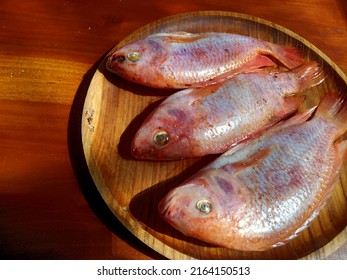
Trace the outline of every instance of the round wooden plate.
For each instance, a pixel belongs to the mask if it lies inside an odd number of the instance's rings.
[[[296,238],[283,246],[262,252],[244,252],[217,247],[185,236],[173,228],[159,217],[157,209],[158,203],[171,188],[175,187],[212,160],[214,156],[168,162],[144,161],[133,159],[130,155],[130,144],[135,133],[146,117],[170,91],[151,88],[131,83],[106,71],[103,61],[90,83],[85,102],[82,119],[82,141],[87,164],[92,177],[101,195],[116,217],[138,238],[165,257],[172,259],[298,259],[302,258],[317,259],[324,258],[343,245],[347,239],[347,180],[347,161],[342,168],[340,179],[331,197],[318,217],[312,222],[311,226]],[[273,23],[249,16],[236,13],[207,11],[182,14],[162,19],[144,26],[124,39],[115,48],[153,33],[161,32],[184,31],[196,33],[209,31],[238,33],[280,44],[300,47],[308,60],[317,60],[322,66],[327,75],[324,83],[306,92],[307,97],[300,110],[316,105],[326,91],[333,90],[347,93],[347,78],[337,66],[325,55],[306,40],[286,29]]]

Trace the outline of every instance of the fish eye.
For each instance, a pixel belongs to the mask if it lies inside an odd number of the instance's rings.
[[[129,52],[127,55],[127,57],[130,61],[135,62],[136,62],[140,59],[141,55],[139,52],[133,51],[134,52]]]
[[[166,145],[169,141],[169,136],[167,132],[162,130],[160,131],[159,131],[155,134],[153,139],[155,143],[161,146],[162,146]]]
[[[208,200],[204,199],[200,199],[202,200],[199,200],[196,204],[197,209],[202,212],[206,214],[210,213],[212,209],[212,205],[211,204]]]

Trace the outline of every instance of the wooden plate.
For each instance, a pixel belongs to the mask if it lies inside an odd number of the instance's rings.
[[[347,164],[343,166],[339,182],[327,204],[308,229],[304,231],[301,235],[284,246],[262,252],[244,252],[216,247],[182,235],[159,217],[157,209],[157,204],[171,188],[175,187],[213,159],[209,156],[197,159],[192,159],[168,162],[143,161],[132,159],[129,152],[132,138],[145,118],[170,91],[149,88],[126,81],[106,71],[103,62],[95,73],[88,90],[84,106],[82,121],[82,138],[85,157],[92,177],[101,195],[114,214],[136,237],[161,254],[170,259],[298,259],[302,258],[319,259],[326,257],[345,243],[347,236],[347,180]],[[324,83],[308,91],[306,99],[300,110],[316,105],[327,90],[335,90],[347,93],[347,78],[337,66],[325,55],[309,42],[290,31],[273,23],[249,16],[227,12],[195,12],[165,18],[144,26],[120,42],[117,47],[156,32],[169,32],[176,31],[199,32],[216,31],[242,34],[280,44],[297,46],[303,50],[307,60],[316,60],[322,65],[328,76]]]

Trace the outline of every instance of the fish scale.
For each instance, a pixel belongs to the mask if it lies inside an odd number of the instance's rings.
[[[214,76],[216,72],[225,72],[229,70],[229,68],[234,68],[236,65],[232,63],[232,60],[227,52],[219,52],[220,49],[227,49],[231,42],[227,42],[220,40],[211,40],[205,44],[201,44],[201,42],[194,42],[182,48],[182,43],[172,43],[173,55],[162,65],[169,71],[165,74],[174,74],[173,79],[178,80],[186,80],[186,84],[191,84],[204,82]],[[207,63],[208,67],[201,66],[201,60],[208,61]],[[186,59],[178,59],[176,58],[186,57]],[[228,60],[231,61],[227,64],[224,62]],[[185,71],[181,71],[181,69],[185,69]]]
[[[202,108],[206,110],[210,118],[220,118],[220,114],[230,114],[231,116],[235,116],[235,111],[241,111],[240,117],[246,112],[250,113],[253,116],[255,112],[258,116],[258,110],[263,108],[263,102],[275,102],[282,103],[283,97],[279,94],[272,94],[273,90],[269,87],[269,83],[265,79],[261,82],[261,75],[254,78],[250,75],[243,79],[242,76],[235,80],[231,87],[227,85],[224,88],[213,95],[208,96],[202,100]],[[229,94],[237,96],[239,97],[232,103],[228,102],[230,98]],[[259,91],[264,91],[263,95],[258,94]],[[259,88],[261,84],[263,85],[262,89]]]
[[[229,51],[230,47],[235,42],[230,40],[226,40],[222,36],[218,36],[218,38],[210,37],[204,40],[205,42],[194,42],[187,44],[182,48],[182,43],[173,43],[172,46],[173,54],[164,64],[165,69],[169,69],[168,73],[174,74],[174,79],[179,80],[187,80],[187,84],[201,83],[207,81],[215,76],[217,72],[226,72],[239,67],[243,64],[252,59],[252,52],[244,54],[243,59],[240,61],[234,60],[233,57],[238,57],[239,53],[243,53],[243,51],[247,51],[247,49],[243,48],[243,44],[249,44],[252,39],[240,37],[240,48],[235,47]],[[201,65],[201,60],[206,61],[207,66]],[[177,58],[186,57],[186,60]],[[180,70],[185,69],[185,72]]]

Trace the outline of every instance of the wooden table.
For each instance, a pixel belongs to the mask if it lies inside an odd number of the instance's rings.
[[[261,2],[255,0],[233,1],[182,0],[168,1],[150,0],[146,1],[130,0],[45,1],[41,0],[18,1],[0,0],[0,199],[0,258],[9,259],[163,259],[163,257],[146,246],[117,221],[97,192],[83,159],[80,123],[86,87],[102,56],[123,38],[140,27],[154,20],[179,13],[202,10],[219,10],[243,13],[263,18],[288,28],[308,40],[333,60],[343,72],[347,73],[346,47],[347,29],[347,2],[343,0],[325,0],[289,1],[269,0]],[[331,258],[347,258],[347,245],[329,256]]]

